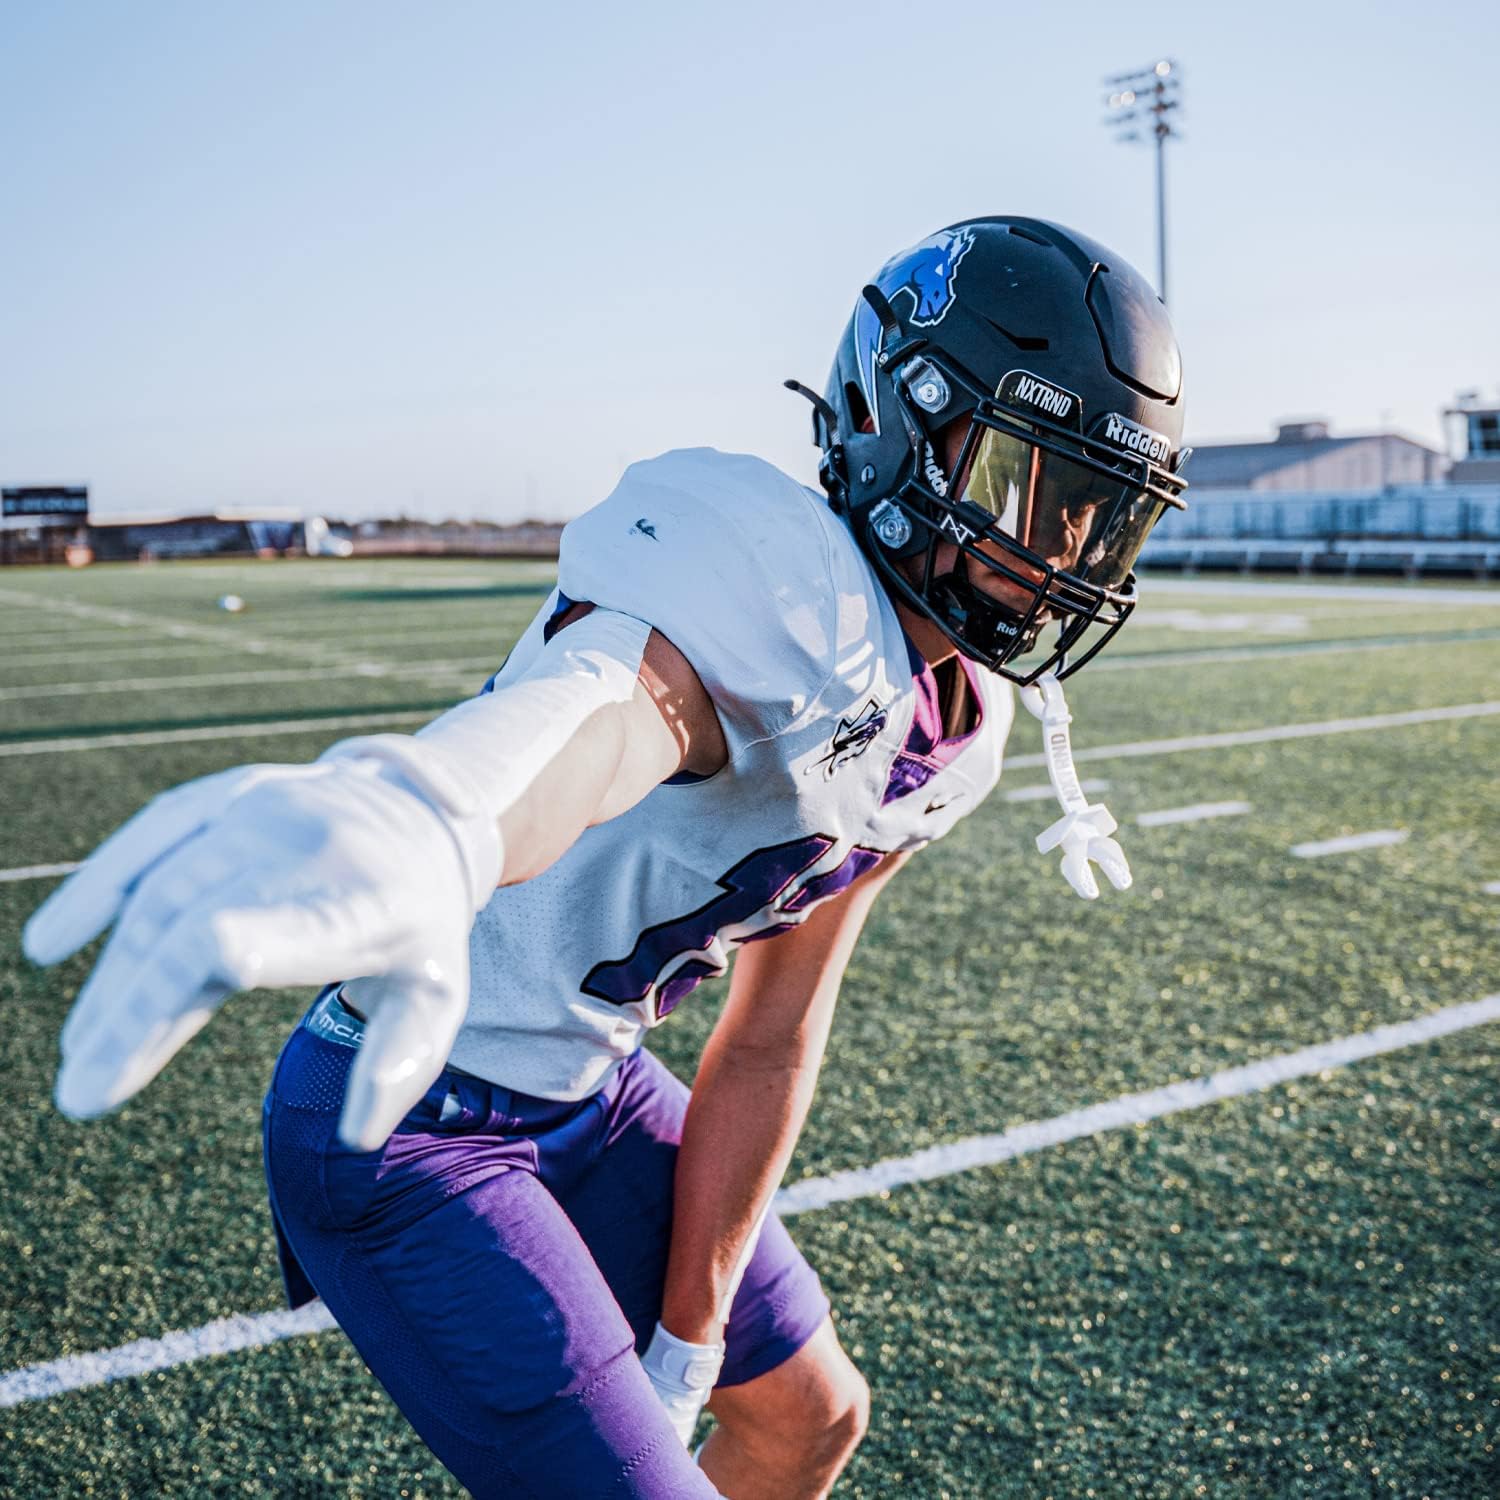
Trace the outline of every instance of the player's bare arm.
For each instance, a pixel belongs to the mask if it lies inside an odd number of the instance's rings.
[[[673,1226],[661,1325],[679,1340],[721,1347],[728,1309],[759,1225],[790,1159],[813,1098],[844,972],[875,899],[909,856],[897,853],[814,911],[804,924],[770,942],[749,946],[737,957],[727,1002],[700,1060],[677,1161]],[[738,1497],[813,1497],[825,1495],[862,1436],[867,1392],[829,1329],[781,1367],[744,1388],[728,1388],[709,1401],[720,1423],[701,1455],[700,1464],[723,1492]],[[808,1441],[788,1444],[784,1435],[799,1425],[813,1429]]]
[[[877,895],[908,857],[897,853],[811,914],[805,923],[769,942],[747,946],[737,956],[726,1005],[707,1043],[695,1079],[676,1170],[676,1206],[662,1321],[677,1337],[710,1344],[721,1339],[728,1301],[749,1239],[788,1164],[812,1100],[846,965]]]
[[[500,819],[502,840],[508,852],[501,884],[514,884],[534,877],[564,854],[583,829],[623,814],[656,786],[680,770],[707,777],[722,768],[728,752],[711,701],[689,662],[666,637],[653,630],[647,641],[631,698],[619,704],[605,706],[588,719]],[[559,630],[592,612],[591,603],[574,604],[560,619]]]

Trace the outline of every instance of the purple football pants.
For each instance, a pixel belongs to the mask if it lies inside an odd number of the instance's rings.
[[[648,1053],[636,1053],[599,1094],[573,1103],[532,1099],[451,1068],[442,1075],[379,1152],[357,1153],[337,1140],[336,1125],[362,1025],[329,990],[321,995],[283,1049],[264,1108],[265,1165],[288,1295],[294,1307],[319,1295],[423,1440],[476,1498],[712,1497],[716,1492],[682,1447],[638,1362],[659,1318],[671,1225],[673,1170],[689,1090]],[[783,1363],[809,1339],[829,1310],[816,1276],[775,1217],[768,1219],[732,1308],[721,1385],[741,1384]]]

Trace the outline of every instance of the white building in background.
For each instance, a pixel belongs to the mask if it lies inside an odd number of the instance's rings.
[[[1454,459],[1447,478],[1453,483],[1500,485],[1500,402],[1482,400],[1477,391],[1461,392],[1453,406],[1443,413]]]
[[[1393,432],[1333,437],[1325,420],[1282,422],[1273,441],[1195,444],[1184,473],[1194,493],[1221,489],[1242,492],[1316,492],[1375,491],[1436,483],[1447,475],[1448,458],[1437,450]]]

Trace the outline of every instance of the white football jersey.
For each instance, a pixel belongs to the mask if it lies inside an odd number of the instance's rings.
[[[728,745],[729,763],[711,778],[673,777],[623,815],[586,831],[559,861],[534,880],[497,890],[472,929],[471,1005],[451,1057],[456,1066],[523,1093],[556,1099],[580,1099],[604,1086],[611,1073],[703,978],[724,973],[734,948],[787,930],[891,852],[918,848],[945,833],[994,787],[1014,708],[1009,684],[962,658],[979,720],[962,739],[944,740],[936,684],[847,528],[817,495],[760,459],[696,448],[631,466],[608,499],[567,526],[562,536],[558,587],[493,681],[501,686],[542,648],[548,623],[573,601],[586,601],[645,620],[675,644],[695,669],[715,705]]]

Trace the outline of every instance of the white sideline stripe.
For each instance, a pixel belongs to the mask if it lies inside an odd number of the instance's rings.
[[[348,659],[348,652],[334,652],[325,646],[282,637],[272,640],[243,633],[238,626],[216,626],[158,618],[135,610],[78,603],[73,601],[34,596],[12,588],[0,587],[0,604],[11,604],[121,626],[179,641],[192,640],[258,655],[279,651],[285,656],[334,665]]]
[[[29,667],[44,666],[51,668],[131,660],[177,661],[189,656],[222,655],[225,648],[217,644],[186,642],[156,642],[142,646],[105,646],[97,649],[60,652],[30,651],[16,664]]]
[[[90,750],[280,735],[343,728],[372,728],[424,721],[433,716],[430,710],[411,710],[348,716],[322,716],[257,723],[243,723],[29,741],[0,745],[0,758]]]
[[[342,675],[375,678],[472,678],[477,689],[480,674],[494,669],[493,661],[487,658],[470,661],[456,660],[399,665],[356,659],[327,667],[275,668],[234,672],[187,674],[154,678],[119,677],[111,680],[29,685],[0,689],[0,701],[57,697],[88,697],[96,694],[164,690],[186,690],[260,684],[334,680]]]
[[[1405,841],[1409,836],[1409,830],[1398,830],[1386,829],[1318,841],[1305,842],[1291,846],[1289,851],[1293,856],[1301,858],[1313,858],[1397,844]]]
[[[989,1166],[1059,1144],[1252,1093],[1500,1019],[1500,993],[1476,1001],[1447,1007],[1410,1021],[1380,1027],[1210,1075],[1120,1097],[1046,1120],[1021,1124],[998,1134],[974,1137],[856,1169],[798,1183],[778,1194],[776,1207],[783,1214],[820,1209],[839,1202],[885,1193],[895,1186],[928,1181],[983,1166]]]
[[[1043,1121],[1024,1123],[1000,1133],[969,1138],[857,1169],[797,1183],[777,1193],[775,1207],[783,1215],[814,1211],[841,1202],[888,1193],[892,1188],[936,1179],[1003,1162],[1057,1145],[1241,1096],[1500,1019],[1500,993],[1472,1002],[1450,1006],[1409,1021],[1381,1027],[1210,1075],[1120,1097]],[[315,1302],[295,1312],[281,1310],[216,1320],[196,1328],[16,1369],[0,1377],[0,1409],[240,1350],[249,1349],[337,1326],[321,1302]]]
[[[1420,636],[1396,640],[1379,638],[1368,641],[1269,643],[1257,646],[1186,649],[1101,658],[1090,666],[1093,673],[1133,671],[1157,667],[1255,663],[1292,657],[1371,652],[1420,647],[1427,643]],[[222,653],[226,647],[219,641],[196,642],[176,640],[152,645],[59,652],[27,652],[22,665],[55,667],[92,665],[127,660],[178,662],[185,657]],[[308,669],[309,678],[333,672],[361,659],[335,640],[318,643],[263,631],[261,635],[238,643],[250,655],[275,658],[282,640],[290,640],[293,654],[304,656],[318,650],[328,653],[313,659],[327,662],[327,672]],[[411,644],[412,634],[372,635],[352,630],[347,639],[357,639],[361,649]],[[496,628],[487,627],[439,632],[444,647],[465,638],[498,639]],[[1455,640],[1436,631],[1431,639],[1446,646],[1493,644],[1498,637],[1486,634]],[[49,685],[40,685],[28,693],[24,687],[3,690],[5,696],[45,696]],[[494,658],[477,659],[476,670],[492,670],[504,656],[498,647]],[[70,695],[90,684],[61,684],[61,695]],[[106,681],[94,684],[99,691],[115,690],[117,685]],[[415,663],[392,662],[391,671],[404,670]],[[143,682],[118,685],[118,689],[151,686]],[[23,644],[14,637],[4,637],[5,645]]]
[[[1055,794],[1050,782],[1005,790],[1002,794],[1002,800],[1011,803],[1025,803],[1050,800]],[[1087,793],[1108,791],[1110,783],[1102,779],[1086,779],[1079,782],[1081,790]]]
[[[1169,578],[1151,571],[1148,562],[1141,592],[1148,598],[1160,595],[1240,596],[1285,599],[1336,601],[1428,603],[1500,606],[1500,589],[1477,587],[1473,590],[1389,585],[1354,585],[1346,587],[1315,584]]]
[[[65,862],[0,869],[0,883],[16,882],[47,878],[68,874],[80,867],[81,862]]]
[[[1244,801],[1211,802],[1145,812],[1138,814],[1135,820],[1140,827],[1152,827],[1191,823],[1210,819],[1248,814],[1252,809],[1252,804]]]
[[[1074,761],[1131,758],[1247,745],[1489,716],[1500,714],[1500,700],[1370,716],[1272,726],[1255,729],[1074,749]],[[1042,753],[1007,758],[1009,768],[1043,768],[1046,762]]]
[[[1454,646],[1495,643],[1496,636],[1488,632],[1456,639],[1442,632],[1432,632],[1429,636],[1415,635],[1399,639],[1381,638],[1357,641],[1302,642],[1270,642],[1256,646],[1185,649],[1102,657],[1089,665],[1094,673],[1138,670],[1158,666],[1184,666],[1245,663],[1328,654],[1347,654],[1402,649],[1419,649],[1435,644]]]
[[[1273,726],[1258,729],[1088,748],[1073,751],[1076,761],[1143,757],[1428,723],[1500,715],[1500,702],[1481,702],[1357,718]],[[426,719],[431,710],[354,716],[328,716],[279,721],[233,723],[220,726],[130,732],[0,744],[0,758],[219,739],[250,738],[347,726],[360,728]],[[1045,769],[1045,759],[1040,753],[1009,757],[1005,764],[1013,769]]]
[[[297,1336],[330,1330],[338,1325],[320,1300],[294,1310],[281,1309],[254,1315],[237,1315],[219,1319],[189,1330],[171,1332],[160,1337],[137,1340],[115,1348],[75,1355],[15,1370],[0,1378],[0,1409],[194,1362],[211,1356],[260,1347]]]
[[[138,656],[170,658],[225,649],[222,642],[198,642],[174,639],[124,645],[118,629],[113,635],[102,637],[43,635],[24,637],[8,634],[0,636],[5,646],[29,648],[27,661],[54,664]],[[284,632],[261,628],[255,639],[273,650],[277,641],[323,645],[332,650],[349,649],[345,642],[357,640],[359,650],[374,645],[411,645],[413,630],[370,632],[361,629],[322,634],[305,630]],[[457,638],[483,638],[492,642],[502,656],[507,640],[498,625],[433,631],[444,642]]]

